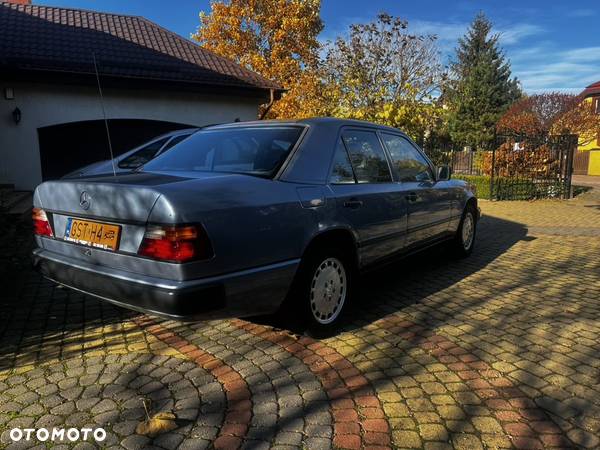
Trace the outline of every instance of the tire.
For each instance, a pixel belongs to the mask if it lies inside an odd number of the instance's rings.
[[[355,270],[350,256],[337,248],[321,248],[312,250],[304,257],[294,282],[282,313],[293,317],[297,314],[296,319],[301,318],[305,328],[317,334],[322,335],[334,330],[351,298],[353,291],[353,283],[355,276]]]
[[[474,206],[470,202],[466,207],[461,218],[461,220],[455,236],[451,244],[452,253],[458,258],[464,258],[469,256],[473,251],[475,243],[477,224],[477,212]]]

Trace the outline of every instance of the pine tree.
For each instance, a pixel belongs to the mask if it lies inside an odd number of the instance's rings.
[[[451,65],[452,80],[449,84],[445,97],[450,109],[449,122],[449,131],[454,142],[479,148],[484,147],[493,140],[495,126],[498,120],[514,101],[522,96],[518,80],[511,77],[510,63],[506,59],[498,44],[499,34],[492,34],[492,24],[483,13],[478,13],[465,36],[459,39],[456,51],[456,59]]]

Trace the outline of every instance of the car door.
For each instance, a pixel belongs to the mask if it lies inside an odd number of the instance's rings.
[[[406,202],[403,195],[398,192],[393,181],[388,160],[375,130],[359,129],[344,129],[337,144],[330,181],[330,186],[335,196],[338,208],[345,221],[351,225],[358,235],[361,265],[368,265],[403,248],[405,243],[407,220]]]
[[[451,194],[445,182],[436,182],[433,167],[417,147],[404,136],[387,132],[381,132],[380,134],[389,155],[393,172],[397,180],[401,185],[408,204],[408,225],[407,246],[416,246],[422,243],[439,238],[448,232],[449,226],[451,202]]]

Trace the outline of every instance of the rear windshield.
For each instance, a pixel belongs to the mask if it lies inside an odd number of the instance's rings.
[[[239,173],[263,176],[271,176],[282,164],[297,141],[302,131],[301,127],[287,126],[289,127],[257,127],[220,129],[199,131],[142,167],[144,171],[201,171]]]

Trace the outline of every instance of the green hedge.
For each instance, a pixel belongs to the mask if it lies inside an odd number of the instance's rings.
[[[477,176],[479,175],[465,175],[453,174],[452,178],[463,180],[469,183],[475,187],[477,197],[483,199],[490,199],[490,177],[485,175]]]
[[[560,181],[554,180],[538,180],[498,177],[494,181],[494,196],[490,195],[490,176],[482,175],[454,175],[453,178],[463,180],[475,186],[478,198],[484,199],[509,200],[529,200],[541,198],[559,198],[563,196],[564,185]]]

